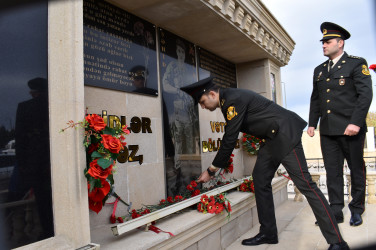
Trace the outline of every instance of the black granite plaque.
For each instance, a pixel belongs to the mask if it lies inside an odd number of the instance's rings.
[[[168,196],[173,196],[186,191],[186,186],[193,180],[197,179],[201,172],[201,162],[199,144],[200,138],[199,134],[198,109],[189,95],[179,88],[197,82],[196,60],[195,55],[195,48],[194,44],[165,30],[160,29],[160,60],[163,107],[164,130],[165,152],[167,192]]]
[[[154,25],[121,9],[102,0],[84,0],[84,63],[85,85],[93,86],[129,92],[133,92],[157,96],[158,92],[156,46],[156,33]]]
[[[236,66],[232,63],[200,47],[198,50],[199,60],[198,58],[199,66],[199,76],[200,80],[206,78],[210,76],[214,76],[216,84],[223,88],[231,88],[229,87],[235,88],[237,87],[236,78]]]

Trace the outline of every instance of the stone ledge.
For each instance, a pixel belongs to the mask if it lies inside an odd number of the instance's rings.
[[[216,215],[212,214],[203,214],[196,211],[196,209],[188,210],[183,210],[182,212],[157,221],[156,226],[162,230],[173,233],[176,236],[172,237],[166,233],[162,233],[157,234],[150,231],[146,232],[144,227],[133,230],[117,237],[113,236],[109,225],[106,225],[92,229],[92,241],[100,244],[102,249],[124,249],[124,248],[137,250],[138,249],[168,249],[172,248],[185,249],[196,243],[220,229],[222,227],[236,219],[248,211],[253,215],[257,217],[255,211],[250,211],[255,209],[256,202],[252,193],[248,193],[233,191],[226,196],[231,201],[232,210],[230,219],[227,221],[225,213]],[[278,177],[273,180],[273,192],[275,195],[275,207],[282,203],[282,199],[287,196],[281,193],[287,192],[286,186],[288,180],[283,177]],[[250,228],[257,223],[251,223]],[[254,222],[257,218],[253,218]]]

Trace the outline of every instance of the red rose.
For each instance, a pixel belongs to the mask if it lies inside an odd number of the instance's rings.
[[[164,200],[163,198],[161,201],[160,199],[160,204],[162,204],[166,202],[165,198]]]
[[[103,130],[106,126],[106,124],[104,122],[103,118],[96,114],[92,114],[94,115],[87,115],[85,118],[87,122],[88,122],[90,127],[94,129],[95,131],[99,131]]]
[[[107,169],[104,169],[98,165],[97,161],[99,160],[97,159],[96,159],[91,162],[90,161],[90,166],[88,172],[88,174],[95,178],[97,178],[105,180],[112,172],[112,167],[114,166],[110,165]]]
[[[101,141],[106,149],[113,153],[119,153],[120,150],[124,148],[123,147],[122,144],[118,138],[111,136],[113,135],[104,134],[102,136],[101,134],[102,140],[103,141]]]
[[[247,140],[244,136],[242,140],[244,142],[246,142]]]
[[[167,196],[167,200],[169,203],[173,203],[173,199],[170,195],[168,198]]]
[[[119,223],[123,223],[124,221],[122,217],[118,217],[117,220]]]
[[[95,144],[90,144],[88,148],[87,149],[88,154],[90,155],[95,151],[97,150],[99,145],[98,143],[93,143]]]
[[[185,188],[187,188],[187,190],[192,191],[195,189],[191,186],[193,185],[189,185]]]

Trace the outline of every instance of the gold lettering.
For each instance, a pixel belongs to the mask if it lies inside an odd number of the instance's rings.
[[[207,141],[202,141],[202,152],[204,153],[208,152],[208,145]]]
[[[138,145],[129,145],[129,150],[132,150],[130,155],[128,159],[129,163],[130,162],[138,161],[140,165],[143,163],[143,155],[140,155],[136,156],[137,151],[138,153],[139,147]]]
[[[138,133],[141,131],[141,119],[138,117],[132,117],[131,120],[130,126],[133,132]]]

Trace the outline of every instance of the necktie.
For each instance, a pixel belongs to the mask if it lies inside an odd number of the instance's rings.
[[[333,64],[334,64],[332,60],[329,60],[329,67],[328,71],[329,73],[332,68]]]

